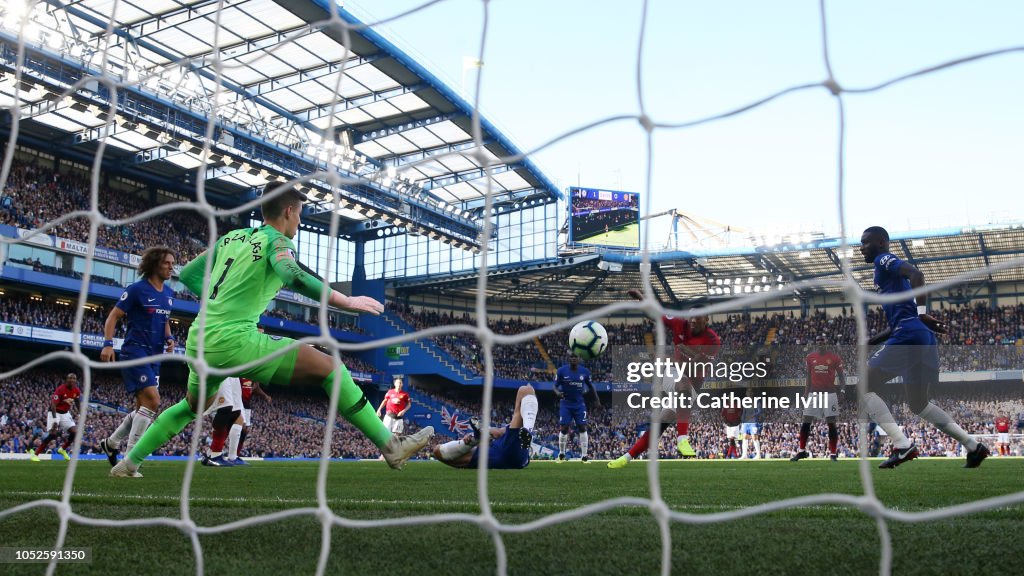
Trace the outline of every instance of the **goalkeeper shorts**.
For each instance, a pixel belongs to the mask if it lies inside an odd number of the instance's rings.
[[[229,375],[248,378],[258,382],[280,385],[289,385],[291,381],[298,354],[297,345],[287,352],[270,359],[262,360],[296,342],[291,338],[268,335],[254,331],[233,336],[234,345],[229,348],[204,350],[204,358],[209,366],[222,369],[242,366],[253,361],[264,360],[258,364],[242,370],[232,371]],[[206,392],[207,399],[217,393],[221,383],[228,375],[214,376],[208,374]],[[188,390],[194,397],[198,397],[199,387],[199,375],[191,365],[188,380]],[[186,356],[196,358],[195,339],[190,338],[186,347]]]

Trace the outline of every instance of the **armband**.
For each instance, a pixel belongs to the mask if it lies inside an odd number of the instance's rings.
[[[918,305],[917,308],[917,312],[919,316],[922,315],[927,314],[927,306],[925,305]]]
[[[103,347],[113,347],[114,345],[114,341],[112,340],[105,340],[103,343]]]

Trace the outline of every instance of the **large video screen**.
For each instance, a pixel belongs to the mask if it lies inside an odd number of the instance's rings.
[[[572,187],[570,191],[570,219],[569,226],[571,243],[636,249],[640,248],[639,193]]]

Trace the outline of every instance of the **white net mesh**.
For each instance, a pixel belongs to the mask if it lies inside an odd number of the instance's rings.
[[[889,522],[922,522],[968,514],[1024,502],[1024,491],[934,510],[908,512],[887,508],[876,496],[868,461],[862,458],[859,469],[864,495],[821,493],[717,513],[701,514],[673,511],[662,497],[657,457],[647,463],[650,498],[617,497],[520,524],[500,523],[492,510],[486,466],[479,469],[477,479],[480,514],[451,513],[372,520],[356,520],[335,515],[328,504],[327,481],[331,436],[337,416],[336,406],[339,386],[334,386],[316,485],[317,507],[294,508],[215,526],[199,526],[192,520],[190,491],[201,432],[194,433],[180,493],[180,518],[108,519],[80,515],[70,505],[83,435],[77,436],[60,499],[39,499],[0,512],[0,520],[39,506],[54,508],[59,515],[59,531],[54,547],[63,547],[70,523],[116,528],[166,526],[180,530],[189,537],[194,550],[196,574],[204,574],[204,553],[198,537],[305,516],[316,518],[323,525],[317,574],[324,574],[331,551],[331,528],[378,528],[459,522],[476,525],[491,535],[496,551],[498,575],[507,574],[508,560],[503,535],[537,530],[621,507],[647,507],[658,524],[661,541],[661,574],[671,573],[671,522],[698,524],[725,522],[795,507],[831,504],[852,507],[876,520],[881,553],[878,573],[891,574],[893,551]],[[637,50],[636,93],[640,106],[640,115],[611,117],[576,128],[519,157],[498,159],[501,163],[518,161],[565,139],[607,123],[625,120],[637,121],[647,134],[647,197],[651,198],[652,138],[655,131],[686,129],[741,114],[800,91],[828,90],[835,98],[838,125],[836,195],[842,252],[847,250],[848,229],[845,217],[845,95],[871,93],[942,70],[1023,50],[1021,46],[970,55],[916,71],[871,86],[850,88],[839,85],[831,70],[825,2],[820,2],[821,50],[827,74],[826,80],[797,85],[733,110],[687,122],[665,124],[646,114],[642,70],[648,2],[644,2]],[[358,351],[447,334],[468,333],[480,340],[486,369],[480,414],[484,430],[491,424],[495,346],[524,342],[547,333],[566,329],[578,322],[638,309],[656,321],[665,312],[685,317],[689,313],[664,309],[654,297],[650,279],[650,253],[642,251],[643,301],[614,304],[533,332],[511,335],[497,334],[488,327],[486,297],[488,254],[493,222],[485,217],[476,306],[477,326],[447,326],[363,344],[340,344],[327,336],[304,338],[298,344],[314,344],[329,348],[338,363],[340,350]],[[246,215],[260,204],[259,199],[228,210],[218,210],[208,202],[202,173],[210,156],[221,92],[225,90],[220,49],[211,55],[216,87],[202,152],[204,164],[197,169],[196,201],[165,204],[124,219],[110,219],[100,211],[100,171],[107,144],[107,137],[100,137],[91,172],[89,210],[68,213],[35,229],[36,234],[45,234],[63,222],[83,216],[89,220],[89,246],[78,303],[86,303],[99,227],[130,224],[177,210],[193,210],[207,219],[210,248],[217,238],[216,217]],[[819,280],[789,285],[782,294],[813,287],[840,286],[856,314],[858,342],[868,338],[863,305],[902,301],[908,294],[882,296],[862,290],[844,259],[844,281]],[[70,360],[83,370],[82,427],[88,422],[92,372],[98,365],[81,352],[83,306],[76,308],[71,352],[54,352],[0,375],[3,380],[54,360]],[[116,102],[118,90],[132,83],[118,80],[106,52],[116,28],[111,17],[92,61],[99,74],[85,76],[64,92],[65,96],[95,80],[110,90],[110,103]],[[1024,265],[1024,258],[1014,258],[916,290],[913,295],[946,288],[995,272]],[[493,160],[486,155],[478,112],[472,118],[473,155],[487,170],[488,195],[484,213],[492,213]],[[21,117],[30,111],[11,104],[11,135],[4,155],[0,186],[10,175]],[[701,310],[705,315],[726,312],[779,297],[767,293],[725,301]],[[333,7],[330,19],[308,25],[310,30],[336,30],[350,46],[353,26],[341,18]],[[363,181],[338,175],[329,159],[328,170],[294,180],[302,184],[316,179],[338,187]],[[205,397],[207,375],[230,375],[245,367],[213,368],[201,360],[186,360],[201,377],[201,397]],[[30,19],[21,17],[14,85],[20,87],[25,73],[25,40]],[[222,46],[220,21],[227,1],[203,4],[213,23],[213,46]],[[483,61],[487,46],[490,3],[485,0],[478,61]],[[866,361],[864,347],[860,347],[858,394],[866,393]],[[485,71],[480,69],[471,100],[478,111]],[[116,105],[109,104],[104,129],[110,132],[115,123]],[[339,106],[343,74],[337,73],[332,106]],[[321,306],[318,321],[323,334],[328,334],[327,306]],[[339,233],[339,217],[332,211],[329,234],[333,241]],[[269,53],[283,50],[295,41],[286,34]],[[663,325],[657,321],[656,344],[663,345],[666,339]],[[149,358],[117,363],[120,368],[148,363]],[[210,291],[208,262],[202,298],[205,303]],[[489,445],[481,443],[479,462],[486,463]],[[661,424],[652,413],[652,435],[657,438]],[[866,454],[866,433],[860,431],[861,455]],[[181,356],[166,356],[164,362],[186,362]],[[393,19],[436,4],[430,1]],[[30,2],[20,16],[31,13],[38,3]],[[204,306],[197,320],[201,326],[206,322]],[[49,563],[46,574],[53,574],[58,564]],[[112,12],[116,14],[120,3],[114,0]],[[7,16],[19,17],[12,6]],[[328,258],[328,277],[334,261]],[[5,244],[19,241],[0,237]],[[202,359],[203,342],[197,344]]]

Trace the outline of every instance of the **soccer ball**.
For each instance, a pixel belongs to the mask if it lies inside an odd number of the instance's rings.
[[[598,357],[606,350],[608,342],[608,336],[605,328],[596,321],[584,321],[575,325],[571,330],[569,336],[569,346],[572,353],[582,359],[592,359]]]

